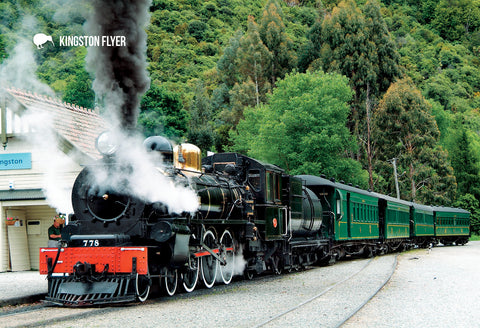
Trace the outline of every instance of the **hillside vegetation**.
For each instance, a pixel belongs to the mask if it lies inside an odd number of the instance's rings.
[[[138,127],[147,135],[162,134],[175,140],[195,143],[205,151],[239,151],[281,166],[291,173],[324,174],[370,189],[395,196],[393,160],[397,166],[401,198],[423,203],[464,207],[474,212],[474,221],[478,218],[480,150],[480,0],[356,0],[337,1],[333,0],[213,0],[209,1],[189,0],[172,1],[152,0],[151,23],[147,28],[150,89],[143,97]],[[7,0],[0,3],[0,59],[5,65],[17,53],[20,40],[31,37],[33,31],[41,31],[54,37],[62,35],[83,35],[82,25],[90,9],[88,2]],[[65,101],[88,107],[95,107],[95,96],[91,87],[93,78],[85,68],[86,47],[47,47],[41,51],[35,51],[36,76]]]

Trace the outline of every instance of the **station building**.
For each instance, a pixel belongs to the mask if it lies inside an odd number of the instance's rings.
[[[74,180],[84,165],[99,157],[95,147],[96,137],[107,128],[98,112],[62,102],[55,99],[26,92],[16,89],[0,89],[0,156],[0,272],[32,270],[38,269],[39,255],[39,247],[48,246],[48,228],[52,225],[54,216],[60,211],[55,204],[55,198],[70,200],[70,195]]]

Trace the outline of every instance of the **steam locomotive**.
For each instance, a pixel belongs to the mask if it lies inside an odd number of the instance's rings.
[[[144,301],[148,298],[152,284],[158,284],[171,297],[180,287],[191,293],[199,284],[211,289],[215,283],[229,284],[235,275],[243,275],[248,278],[266,271],[278,274],[284,271],[298,270],[310,265],[331,263],[348,255],[372,256],[390,251],[441,242],[463,244],[469,241],[469,212],[460,209],[427,207],[395,199],[321,177],[288,175],[280,168],[237,153],[219,153],[208,156],[202,160],[199,148],[188,143],[173,147],[167,139],[158,136],[147,138],[143,144],[150,154],[161,154],[155,173],[163,176],[169,184],[179,185],[195,194],[197,203],[195,211],[174,211],[165,202],[152,200],[133,192],[126,180],[115,176],[126,177],[133,167],[119,163],[115,154],[115,143],[101,135],[96,146],[105,157],[95,164],[85,167],[75,181],[72,192],[73,215],[62,232],[62,245],[57,248],[40,248],[40,274],[47,274],[48,284],[47,301],[66,306],[77,306],[123,302]]]

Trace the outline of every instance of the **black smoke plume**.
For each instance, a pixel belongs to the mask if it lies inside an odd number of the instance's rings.
[[[93,86],[97,99],[105,110],[107,115],[113,114],[112,123],[122,129],[130,131],[135,128],[139,111],[140,99],[144,92],[148,89],[150,81],[146,68],[147,64],[146,57],[146,35],[145,28],[149,22],[149,14],[150,0],[91,0],[92,13],[85,23],[85,28],[87,35],[96,36],[125,36],[126,46],[111,46],[89,47],[86,61],[88,70],[94,73],[95,78]]]

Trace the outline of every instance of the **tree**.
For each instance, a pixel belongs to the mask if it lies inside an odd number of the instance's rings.
[[[254,20],[253,16],[249,16],[248,21],[248,29],[246,35],[243,36],[240,41],[240,47],[237,54],[237,66],[240,74],[242,75],[241,82],[254,84],[254,95],[255,103],[245,102],[244,105],[258,105],[265,100],[265,96],[268,91],[270,86],[266,72],[270,69],[272,60],[272,55],[262,41],[259,32],[258,25]],[[246,99],[251,99],[254,97],[250,96]]]
[[[92,88],[92,81],[89,75],[86,71],[80,70],[77,73],[76,78],[72,80],[67,84],[65,92],[62,100],[65,102],[75,104],[87,108],[91,108],[91,109],[95,107],[95,94]]]
[[[233,150],[244,152],[256,158],[281,166],[292,174],[313,174],[317,175],[321,173],[341,179],[347,179],[352,182],[366,186],[365,174],[361,169],[361,165],[347,156],[347,151],[354,151],[356,146],[355,140],[350,134],[346,124],[350,110],[348,103],[352,96],[352,92],[345,77],[337,74],[328,74],[320,72],[295,73],[287,74],[284,79],[277,81],[277,87],[269,98],[268,103],[255,107],[249,107],[244,112],[245,117],[237,126],[237,131],[232,133],[232,137],[234,145]]]
[[[480,212],[479,210],[480,206],[479,202],[477,198],[470,194],[465,194],[460,197],[454,204],[454,206],[464,209],[470,212],[471,232],[480,235]]]
[[[302,48],[299,53],[298,58],[298,68],[301,72],[305,72],[311,67],[316,67],[315,62],[319,60],[321,54],[320,52],[321,46],[323,42],[321,38],[322,36],[322,19],[314,23],[311,28],[307,33],[308,41]]]
[[[198,146],[205,154],[207,150],[211,150],[215,140],[215,134],[212,126],[213,116],[210,99],[209,100],[204,84],[198,81],[192,106],[190,110],[190,116],[189,129],[187,135],[188,141]]]
[[[270,85],[267,73],[271,63],[271,54],[261,40],[258,28],[253,16],[249,16],[247,33],[240,38],[238,46],[236,44],[236,39],[231,39],[231,46],[228,53],[228,57],[224,56],[219,66],[222,77],[232,77],[231,81],[223,83],[228,87],[236,78],[237,80],[228,91],[228,97],[223,97],[224,100],[228,99],[228,105],[224,107],[217,117],[220,123],[218,133],[219,137],[224,140],[223,145],[229,146],[229,141],[225,139],[231,129],[233,131],[244,114],[244,108],[250,106],[257,106],[266,101],[266,95],[270,88]],[[221,94],[215,93],[215,100],[221,99]],[[231,60],[236,53],[235,63],[233,66]],[[219,91],[226,91],[226,87],[218,90]],[[220,104],[217,100],[215,104]],[[241,35],[237,32],[237,36]]]
[[[312,46],[307,46],[302,54],[300,63],[304,68],[308,59],[312,60],[311,65],[318,65],[320,61],[322,68],[329,72],[337,72],[348,77],[355,97],[352,102],[352,114],[349,121],[349,126],[361,146],[358,150],[363,150],[366,155],[368,171],[370,178],[370,188],[373,189],[373,170],[372,159],[374,151],[371,140],[370,113],[380,97],[387,89],[394,80],[400,76],[399,57],[382,16],[380,12],[380,7],[377,1],[367,1],[362,12],[353,0],[341,1],[333,10],[331,15],[326,15],[321,24],[317,23],[308,34]],[[363,159],[363,153],[351,154],[358,159]],[[318,55],[318,61],[314,57]]]
[[[435,28],[439,31],[441,36],[446,39],[452,41],[458,41],[470,37],[470,34],[480,27],[480,0],[441,0],[436,7],[435,12],[435,18],[432,23]]]
[[[219,74],[221,81],[225,84],[230,88],[232,88],[239,78],[238,74],[238,69],[236,63],[237,53],[240,46],[240,41],[244,33],[240,30],[238,30],[235,34],[229,41],[229,45],[225,49],[223,54],[220,58],[217,63],[217,70]]]
[[[399,56],[396,50],[393,42],[389,35],[386,24],[380,12],[380,6],[377,1],[368,1],[364,7],[363,11],[366,19],[366,26],[369,36],[369,42],[374,44],[373,56],[371,59],[374,76],[371,77],[375,79],[371,84],[368,80],[364,96],[365,100],[366,137],[363,137],[366,152],[367,162],[367,167],[369,175],[369,188],[374,191],[373,170],[373,166],[374,146],[371,137],[371,111],[376,102],[376,98],[385,92],[391,84],[400,75],[399,60]]]
[[[468,134],[466,129],[461,125],[461,127],[457,133],[453,132],[455,135],[452,141],[452,147],[449,147],[450,151],[450,156],[452,164],[458,184],[458,192],[461,194],[471,194],[480,199],[480,179],[478,163],[471,145],[471,139]]]
[[[392,82],[393,82],[402,75],[402,71],[399,65],[400,60],[400,56],[397,51],[395,44],[391,37],[384,19],[383,18],[380,11],[380,4],[374,0],[370,0],[364,5],[363,12],[365,17],[368,36],[368,40],[374,44],[374,50],[375,56],[369,59],[373,62],[373,68],[375,72],[375,81],[373,85],[369,85],[374,96],[382,95],[390,86]]]
[[[393,176],[386,163],[389,159],[397,158],[399,172],[405,171],[399,182],[404,182],[401,186],[401,194],[407,199],[427,203],[445,204],[454,199],[456,188],[455,178],[452,169],[447,160],[447,153],[438,145],[439,131],[429,105],[409,78],[405,78],[393,84],[388,90],[373,113],[373,135],[377,142],[376,169],[384,177],[386,181],[390,181],[390,188],[385,188],[384,192],[388,193],[388,189],[393,190]]]
[[[6,44],[4,40],[4,37],[1,33],[0,36],[0,65],[1,65],[7,56],[6,48]]]
[[[189,34],[193,36],[197,41],[201,41],[204,39],[206,31],[208,27],[206,23],[196,20],[192,20],[188,26],[188,30]]]
[[[187,127],[188,114],[183,107],[179,94],[167,90],[152,83],[150,89],[146,92],[141,101],[140,110],[140,114],[138,120],[138,124],[145,136],[157,135],[161,135],[173,138],[179,139],[185,134]]]
[[[263,42],[271,54],[271,65],[267,72],[269,76],[271,89],[275,86],[276,80],[285,76],[285,74],[291,70],[296,59],[294,52],[292,50],[293,46],[292,41],[286,33],[285,25],[283,22],[283,13],[279,5],[276,0],[269,0],[263,12],[263,15],[260,21],[259,33]]]

